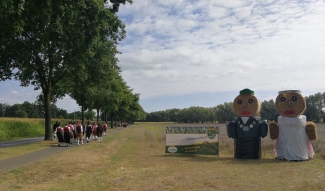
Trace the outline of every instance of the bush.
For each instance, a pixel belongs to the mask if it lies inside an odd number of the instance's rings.
[[[44,119],[36,119],[22,118],[24,119],[16,118],[1,118],[0,121],[0,141],[7,140],[16,139],[14,138],[20,137],[18,138],[34,137],[44,136],[45,132],[44,123]]]
[[[15,116],[19,118],[28,118],[28,116],[26,112],[22,110],[18,110],[15,112]]]

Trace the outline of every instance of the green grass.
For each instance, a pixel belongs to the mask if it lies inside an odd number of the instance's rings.
[[[5,118],[0,118],[0,141],[17,139],[27,137],[34,137],[43,136],[45,131],[44,124],[44,120],[39,119],[35,120],[31,119],[25,119]]]
[[[121,190],[173,190],[251,190],[255,191],[266,190],[323,190],[325,186],[325,165],[323,156],[324,140],[324,125],[318,125],[319,140],[313,143],[316,154],[316,158],[305,162],[285,162],[274,160],[273,142],[269,137],[262,139],[262,158],[257,160],[241,160],[233,158],[233,140],[227,137],[224,124],[220,124],[220,156],[194,155],[165,155],[164,151],[165,143],[165,123],[143,123],[133,125],[128,128],[109,130],[108,136],[103,138],[103,143],[91,142],[82,147],[76,147],[56,155],[12,171],[5,172],[0,175],[0,187],[4,190]]]
[[[45,134],[45,120],[42,118],[0,118],[0,141],[13,140],[15,140],[23,138],[36,137],[44,136]],[[54,125],[56,121],[60,122],[62,126],[66,124],[72,120],[66,119],[52,119],[52,125]]]

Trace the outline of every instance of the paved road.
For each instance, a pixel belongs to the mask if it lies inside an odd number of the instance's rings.
[[[73,144],[68,147],[65,147],[51,146],[47,148],[37,151],[18,156],[2,160],[0,160],[0,173],[3,173],[10,170],[16,169],[43,159],[53,155],[67,150],[68,149],[75,148],[78,146],[75,144]],[[30,138],[21,140],[0,142],[0,148],[2,148],[12,146],[16,146],[24,144],[27,144],[44,140],[44,137],[38,137],[34,138]],[[108,130],[108,135],[113,134],[123,129],[117,128],[109,131]]]
[[[19,140],[15,140],[9,141],[0,142],[0,148],[10,147],[26,144],[37,142],[44,140],[44,137],[37,137],[33,138],[28,138]]]
[[[0,160],[0,173],[11,170],[16,169],[21,167],[38,161],[51,156],[55,154],[59,153],[71,148],[75,147],[77,146],[63,147],[52,147],[54,146],[37,151],[26,154],[19,156],[14,157],[2,160]]]
[[[40,160],[58,153],[74,147],[76,147],[76,145],[72,145],[69,147],[61,147],[53,146],[40,150],[22,155],[2,160],[0,160],[0,173],[10,170],[16,169],[21,167],[35,162]],[[0,148],[19,146],[19,145],[28,144],[36,142],[43,141],[45,137],[37,137],[33,138],[27,138],[25,139],[8,141],[0,142]]]

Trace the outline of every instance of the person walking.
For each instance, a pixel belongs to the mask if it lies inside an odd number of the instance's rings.
[[[58,123],[58,126],[56,128],[54,133],[55,133],[58,140],[58,146],[62,146],[61,145],[60,143],[64,142],[64,138],[62,132],[63,134],[63,129],[60,125],[60,123]]]
[[[53,132],[55,132],[56,128],[60,126],[60,125],[59,121],[55,121],[57,122],[53,125]]]
[[[83,141],[84,139],[86,130],[86,126],[84,122],[82,125],[83,133],[82,131]]]
[[[70,144],[70,137],[71,139],[70,134],[70,128],[68,123],[63,129],[64,133],[64,137],[65,147],[69,146]]]
[[[106,136],[107,126],[106,121],[103,125],[103,135]]]
[[[98,139],[98,143],[101,143],[102,141],[103,127],[103,126],[98,123],[97,131]]]
[[[93,136],[93,140],[97,140],[97,127],[98,127],[96,123],[93,123],[92,128],[93,126],[92,132]]]
[[[87,122],[86,129],[86,138],[87,144],[90,140],[90,139],[92,132],[92,125],[91,127],[90,122]]]
[[[70,128],[72,131],[73,136],[72,134],[73,137],[71,138],[76,141],[74,142],[77,142],[76,125],[76,122],[74,122],[70,124]]]
[[[75,129],[76,136],[77,142],[77,146],[79,146],[79,144],[83,145],[83,128],[81,124],[79,123],[81,122],[77,122]]]

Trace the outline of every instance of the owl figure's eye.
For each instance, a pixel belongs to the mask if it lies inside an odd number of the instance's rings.
[[[238,104],[242,104],[242,100],[238,100]]]
[[[280,101],[281,99],[281,102],[283,102],[287,99],[285,97],[281,97]]]
[[[295,96],[294,96],[290,99],[293,101],[297,101],[297,97]]]
[[[249,98],[248,103],[253,103],[253,101],[254,100],[250,99]]]

